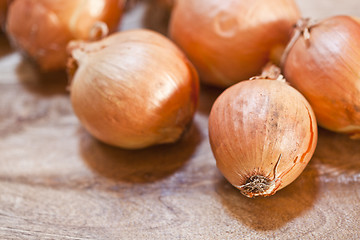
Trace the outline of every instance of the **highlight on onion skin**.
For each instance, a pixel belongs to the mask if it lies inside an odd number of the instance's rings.
[[[108,37],[96,42],[90,42],[76,41],[69,44],[68,49],[71,56],[69,63],[69,73],[73,76],[70,88],[72,105],[75,113],[86,130],[99,140],[114,146],[130,149],[137,149],[159,144],[176,142],[190,126],[197,106],[199,91],[199,80],[195,69],[182,52],[169,40],[158,33],[147,30],[133,30],[113,34]]]
[[[233,84],[261,73],[262,68],[271,59],[275,64],[279,62],[282,52],[290,38],[292,27],[300,17],[300,12],[294,0],[254,0],[250,1],[242,0],[230,0],[226,1],[210,0],[181,0],[175,2],[169,25],[169,35],[184,51],[196,67],[203,82],[212,85],[220,87],[227,87]]]
[[[226,179],[247,197],[262,196],[269,196],[291,183],[301,174],[313,155],[317,142],[317,123],[311,107],[304,97],[296,90],[284,82],[260,77],[255,80],[244,81],[234,85],[223,92],[214,103],[209,118],[209,135],[211,147],[216,160],[217,166]]]
[[[90,0],[86,1],[78,0],[14,0],[9,7],[6,25],[6,30],[9,37],[13,44],[25,55],[34,60],[43,71],[52,71],[65,69],[67,56],[66,47],[69,41],[76,39],[90,40],[97,36],[92,36],[97,24],[101,22],[111,32],[116,30],[123,12],[124,0]]]
[[[284,62],[283,69],[286,79],[306,97],[312,106],[317,118],[319,125],[332,131],[349,134],[353,139],[360,138],[360,40],[360,25],[359,20],[349,16],[333,16],[301,30],[309,32],[309,39],[305,39],[303,35],[299,36],[289,50]]]

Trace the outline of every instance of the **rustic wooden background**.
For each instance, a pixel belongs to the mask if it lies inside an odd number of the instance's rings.
[[[208,143],[207,122],[210,109],[220,90],[202,86],[200,105],[190,132],[177,144],[155,147],[138,151],[128,151],[108,146],[92,138],[80,125],[73,113],[66,88],[67,82],[65,73],[42,74],[10,47],[5,37],[0,35],[0,239],[265,239],[360,239],[360,142],[350,140],[344,136],[320,129],[318,147],[312,160],[301,176],[293,183],[272,197],[249,199],[243,196],[224,179],[217,169]],[[359,0],[298,0],[304,16],[320,18],[336,14],[350,14],[359,16],[360,4]],[[142,3],[126,15],[121,28],[126,29],[144,26],[165,33],[167,14],[158,7],[151,7]]]

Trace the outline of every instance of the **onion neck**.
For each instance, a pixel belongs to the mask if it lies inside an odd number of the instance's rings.
[[[67,49],[69,57],[68,59],[66,68],[69,81],[69,85],[68,88],[70,91],[72,81],[73,81],[74,76],[81,63],[81,58],[82,60],[85,56],[86,58],[86,53],[82,48],[83,42],[81,41],[74,41],[69,43]]]
[[[68,90],[72,89],[71,88],[71,84],[75,74],[79,66],[77,60],[72,57],[70,57],[67,62],[67,66],[66,70],[67,68],[68,82],[69,80],[68,86]]]
[[[250,80],[262,79],[275,80],[283,82],[285,82],[285,80],[282,74],[281,73],[281,69],[277,66],[271,62],[268,62],[263,69],[261,75],[250,78]]]
[[[106,37],[109,33],[109,29],[106,23],[105,23],[101,21],[96,21],[90,30],[89,37],[90,42],[91,41],[95,41],[100,40]]]
[[[307,44],[309,45],[310,35],[310,30],[319,23],[309,18],[302,18],[297,21],[297,22],[294,27],[294,30],[293,35],[290,40],[285,49],[281,57],[280,64],[283,68],[285,63],[285,62],[290,51],[298,39],[302,36]]]
[[[260,76],[266,79],[282,80],[283,78],[283,76],[281,74],[281,69],[275,65],[270,62],[264,67],[262,72]]]

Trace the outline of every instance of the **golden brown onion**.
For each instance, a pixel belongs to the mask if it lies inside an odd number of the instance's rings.
[[[176,2],[172,13],[169,29],[171,38],[182,48],[198,70],[201,80],[209,84],[222,87],[226,87],[258,74],[271,57],[273,61],[278,62],[281,54],[291,35],[291,29],[300,16],[299,10],[293,0],[230,0],[226,1],[210,0],[181,0]]]
[[[297,178],[303,170],[311,158],[315,149],[317,141],[317,127],[315,117],[310,105],[299,92],[282,81],[261,77],[254,80],[244,81],[234,85],[223,92],[215,102],[212,108],[209,119],[209,134],[211,147],[217,162],[217,166],[228,181],[242,192],[246,197],[261,196],[268,196],[285,187]]]
[[[45,71],[57,70],[65,68],[67,56],[66,51],[66,46],[69,41],[75,39],[81,39],[86,40],[95,38],[97,33],[94,31],[101,21],[110,31],[114,31],[117,27],[123,10],[123,0],[44,0],[14,0],[9,9],[6,26],[7,33],[14,44],[28,56],[37,62],[41,69]]]
[[[131,149],[142,148],[156,144],[169,143],[177,141],[190,124],[196,109],[199,87],[197,73],[191,64],[184,55],[171,41],[159,34],[148,30],[134,30],[117,33],[97,42],[89,43],[79,41],[69,43],[69,50],[73,58],[69,61],[69,72],[74,73],[71,85],[71,101],[75,112],[83,126],[94,136],[100,140],[112,145]]]
[[[286,79],[307,98],[314,110],[319,124],[323,127],[333,131],[350,134],[354,138],[360,138],[360,31],[360,22],[349,16],[335,16],[324,20],[312,26],[304,27],[296,31],[306,32],[309,29],[309,39],[306,40],[302,35],[297,39],[288,52],[283,68]]]

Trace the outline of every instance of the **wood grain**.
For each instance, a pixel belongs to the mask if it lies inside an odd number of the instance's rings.
[[[272,197],[249,199],[243,196],[224,179],[217,169],[208,141],[207,122],[212,103],[222,91],[202,85],[200,105],[192,127],[182,140],[175,144],[159,146],[137,151],[130,151],[112,147],[95,140],[83,129],[74,115],[66,89],[67,81],[65,73],[42,74],[10,47],[5,37],[0,36],[0,218],[0,239],[360,239],[360,143],[344,136],[320,129],[318,146],[313,158],[303,174],[293,183]],[[142,21],[150,28],[165,32],[167,14],[162,12],[154,23],[146,19],[160,9],[148,9],[146,3],[128,13],[123,23],[123,29],[144,25]],[[302,9],[309,9],[313,1],[298,1]],[[349,12],[355,6],[360,7],[357,1],[347,1]],[[340,3],[333,1],[318,1],[317,6],[330,2],[335,6]],[[319,6],[318,11],[324,16],[328,13]]]

